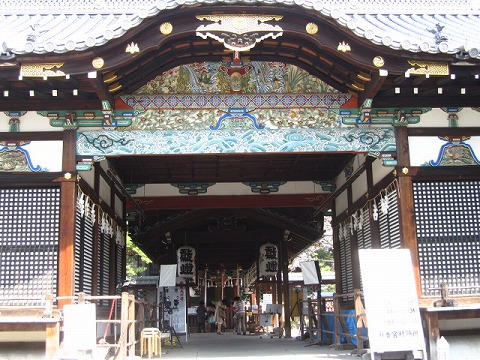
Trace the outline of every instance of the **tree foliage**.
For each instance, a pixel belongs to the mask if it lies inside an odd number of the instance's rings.
[[[126,269],[127,277],[134,276],[142,275],[148,269],[146,265],[150,264],[152,262],[148,256],[131,240],[130,236],[127,236],[126,249]]]

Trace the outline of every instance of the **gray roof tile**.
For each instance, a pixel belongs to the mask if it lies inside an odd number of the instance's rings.
[[[375,44],[398,50],[434,53],[444,52],[453,54],[463,47],[480,49],[480,0],[357,0],[351,1],[333,0],[139,0],[39,0],[32,2],[17,0],[4,0],[0,12],[0,42],[6,42],[8,48],[15,54],[35,53],[40,54],[55,52],[79,51],[104,44],[114,38],[120,37],[129,29],[137,26],[146,18],[155,16],[165,9],[171,9],[184,5],[227,3],[258,3],[296,5],[315,10],[325,16],[333,18],[341,25],[349,29],[357,36],[365,38]],[[436,38],[434,31],[437,24],[444,27]],[[440,45],[440,37],[446,38]]]

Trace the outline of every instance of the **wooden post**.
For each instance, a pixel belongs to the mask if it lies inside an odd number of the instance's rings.
[[[418,253],[418,245],[417,241],[414,205],[413,183],[412,178],[409,174],[409,169],[410,163],[407,127],[403,126],[396,126],[395,132],[397,151],[397,165],[398,191],[400,200],[398,201],[400,234],[402,247],[409,249],[411,253],[412,263],[417,292],[417,296],[422,296]]]
[[[424,314],[426,333],[429,356],[429,360],[437,360],[437,343],[440,338],[438,312],[434,311],[433,312],[425,311]]]
[[[45,298],[46,303],[45,316],[49,318],[53,318],[58,321],[47,322],[46,327],[46,341],[45,348],[46,358],[49,360],[54,360],[58,358],[59,345],[60,339],[60,319],[54,318],[53,313],[53,298],[52,294],[47,294]]]
[[[365,311],[363,305],[361,297],[361,289],[354,289],[354,301],[356,320],[356,331],[357,345],[357,349],[363,350],[363,341],[364,343],[363,334],[363,325],[367,326],[366,323]]]
[[[135,300],[135,296],[133,295],[129,295],[127,300],[128,306],[128,320],[129,324],[128,331],[128,341],[127,339],[128,347],[128,356],[130,357],[134,357],[135,355]],[[142,316],[143,314],[143,308],[142,310]]]
[[[121,299],[121,320],[120,333],[118,353],[117,354],[116,359],[121,360],[125,360],[127,355],[128,332],[129,324],[129,296],[128,292],[122,292]]]
[[[373,216],[370,216],[369,219],[370,226],[371,240],[372,248],[381,248],[380,234],[380,230],[379,225],[377,221],[373,219]],[[366,161],[366,166],[367,188],[368,194],[370,194],[371,190],[374,186],[373,173],[372,165],[374,161]],[[368,201],[369,213],[373,215],[373,201]]]
[[[341,340],[340,333],[342,328],[340,318],[342,314],[341,312],[341,308],[340,304],[339,297],[334,295],[334,317],[335,337],[335,345],[339,346],[340,344],[341,346]]]
[[[283,277],[283,293],[284,315],[284,320],[285,338],[291,338],[291,331],[290,308],[290,292],[288,272],[288,244],[287,240],[289,234],[285,233],[284,240],[281,245],[282,253],[281,253]]]
[[[72,130],[64,131],[63,148],[62,168],[66,175],[61,179],[60,194],[60,214],[58,254],[58,296],[74,296],[74,279],[75,269],[74,265],[75,237],[76,197],[76,182],[75,159],[76,132]],[[71,303],[73,300],[61,300],[58,305],[61,309],[64,304]]]
[[[60,318],[58,321],[48,322],[46,325],[46,343],[45,347],[46,353],[46,358],[50,360],[58,359],[59,344],[60,338]]]

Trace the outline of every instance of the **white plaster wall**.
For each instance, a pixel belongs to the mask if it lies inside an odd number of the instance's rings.
[[[384,166],[381,159],[376,159],[372,164],[373,181],[374,185],[378,183],[380,181],[386,176],[394,170],[394,167]]]
[[[79,174],[92,189],[94,188],[94,176],[95,174],[93,168],[89,171],[79,171]]]
[[[435,108],[425,114],[421,114],[420,122],[417,124],[409,124],[408,127],[449,127],[448,117],[448,113],[439,108]],[[480,125],[480,113],[470,108],[463,108],[457,113],[458,117],[458,127],[476,127]]]
[[[122,218],[123,220],[123,203],[121,199],[116,195],[115,196],[115,212],[121,220]]]
[[[103,201],[109,206],[111,206],[111,198],[110,187],[105,180],[101,177],[100,176],[99,187],[99,195],[102,200]]]
[[[321,186],[310,181],[292,181],[280,186],[279,191],[268,195],[269,196],[296,194],[308,194],[309,197],[313,197],[317,194],[331,194],[328,192],[323,190]],[[250,187],[241,183],[216,183],[207,189],[207,195],[211,196],[234,195],[254,195],[263,196],[265,195],[256,194],[252,192]],[[179,196],[179,189],[169,184],[148,184],[148,185],[138,188],[137,193],[132,195],[132,197],[155,196]]]
[[[335,211],[337,216],[339,215],[346,210],[347,210],[348,206],[348,202],[347,191],[343,191],[335,200]]]
[[[368,190],[367,184],[367,180],[366,171],[364,171],[352,184],[352,201],[355,202],[366,194]]]
[[[49,123],[49,119],[45,117],[39,115],[35,112],[30,111],[24,115],[19,117],[20,121],[20,125],[19,128],[21,132],[30,132],[53,131],[63,131],[63,128],[51,127]],[[9,126],[8,122],[12,117],[4,113],[6,112],[0,112],[0,132],[9,132]]]

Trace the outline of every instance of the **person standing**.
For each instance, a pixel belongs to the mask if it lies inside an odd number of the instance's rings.
[[[216,307],[215,312],[215,322],[217,325],[217,334],[222,335],[223,335],[222,331],[222,327],[225,323],[226,315],[226,306],[227,302],[226,299],[222,299],[224,300],[219,301]]]
[[[197,318],[197,325],[198,333],[201,333],[203,330],[204,334],[206,332],[205,328],[206,314],[206,309],[205,305],[203,301],[200,301],[199,305],[196,310]]]
[[[239,336],[241,334],[246,335],[246,322],[245,305],[244,301],[238,296],[237,295],[234,299],[234,303],[233,305],[235,313],[236,321],[236,332]]]

